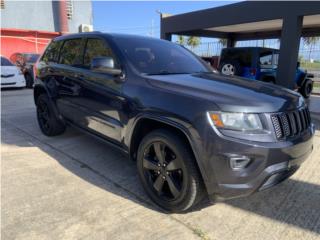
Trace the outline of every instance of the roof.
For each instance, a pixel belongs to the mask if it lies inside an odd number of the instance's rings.
[[[232,35],[238,40],[242,40],[260,38],[275,38],[281,36],[281,31],[284,19],[291,19],[297,16],[304,16],[302,34],[304,36],[309,36],[320,35],[320,2],[306,2],[302,1],[292,2],[277,2],[273,1],[269,2],[256,1],[258,2],[247,1],[214,8],[191,12],[183,14],[166,16],[161,19],[161,26],[162,38],[165,33],[184,35],[205,36],[209,37],[226,38]]]
[[[57,41],[63,40],[81,37],[99,36],[106,37],[124,38],[131,39],[135,38],[136,39],[151,39],[160,41],[164,41],[163,40],[151,37],[138,35],[129,34],[115,33],[109,33],[97,31],[92,31],[94,32],[75,33],[71,34],[66,34],[55,38],[55,40],[59,40]]]

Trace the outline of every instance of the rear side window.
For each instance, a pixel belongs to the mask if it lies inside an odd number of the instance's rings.
[[[271,67],[275,65],[278,65],[278,60],[279,54],[275,53],[271,50],[263,50],[265,51],[261,51],[259,57],[259,63],[261,67]]]
[[[103,40],[99,39],[88,39],[87,43],[86,48],[84,59],[84,65],[86,68],[90,68],[90,65],[93,58],[100,57],[112,57],[115,59],[114,55],[111,49]]]
[[[59,51],[62,44],[62,42],[60,41],[52,41],[47,48],[42,58],[42,61],[49,62],[54,62],[54,63],[58,62],[59,55]]]
[[[83,63],[83,50],[84,46],[83,45],[84,41],[81,39],[70,39],[72,40],[67,40],[65,41],[61,50],[60,57],[60,63],[63,64],[72,66],[77,67],[81,67]]]
[[[231,60],[239,63],[244,67],[251,67],[252,63],[252,53],[250,49],[246,49],[238,48],[240,49],[234,48],[232,49],[224,49],[222,53],[222,55],[223,55],[221,60],[224,62],[230,61]]]

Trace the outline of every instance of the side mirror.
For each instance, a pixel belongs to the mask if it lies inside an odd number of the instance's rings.
[[[95,57],[97,58],[93,58],[91,62],[91,66],[90,69],[95,72],[101,73],[105,73],[117,76],[118,74],[119,76],[122,72],[122,70],[120,69],[115,68],[114,59],[111,57]]]
[[[300,62],[298,60],[297,64],[297,68],[300,68]]]

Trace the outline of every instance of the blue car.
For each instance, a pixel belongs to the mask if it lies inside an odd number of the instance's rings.
[[[224,48],[221,53],[220,61],[218,69],[222,74],[229,75],[235,75],[255,80],[259,80],[265,82],[276,83],[276,77],[278,62],[279,54],[279,50],[275,49],[259,47],[240,47],[236,48]],[[295,87],[305,98],[309,97],[312,91],[313,87],[312,74],[308,74],[307,71],[300,68],[300,64],[298,62],[295,78]]]

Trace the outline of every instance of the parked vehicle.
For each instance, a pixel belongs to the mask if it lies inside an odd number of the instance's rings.
[[[24,75],[26,81],[26,85],[28,88],[32,88],[34,83],[33,68],[34,65],[40,56],[39,54],[31,53],[14,53],[10,58],[12,62],[14,62],[21,70]]]
[[[63,134],[67,125],[74,126],[83,131],[103,140],[121,150],[137,162],[138,175],[146,192],[155,203],[170,211],[179,212],[185,211],[195,205],[207,194],[212,201],[249,195],[277,184],[292,175],[311,152],[313,147],[312,140],[314,129],[307,106],[302,96],[296,92],[266,83],[213,73],[210,67],[187,49],[168,41],[138,36],[93,32],[58,37],[52,41],[35,67],[36,74],[34,92],[38,121],[41,131],[48,136]]]
[[[1,57],[1,88],[24,88],[26,85],[26,83],[22,73],[19,68],[18,68],[8,59],[2,56]]]
[[[258,47],[237,47],[235,48],[224,48],[221,53],[219,68],[221,73],[227,75],[236,75],[255,80],[260,80],[265,82],[276,83],[276,75],[277,71],[279,54],[279,50],[275,49]],[[307,71],[300,68],[300,64],[298,62],[295,78],[296,89],[306,98],[310,97],[313,87],[312,74],[308,74]]]

